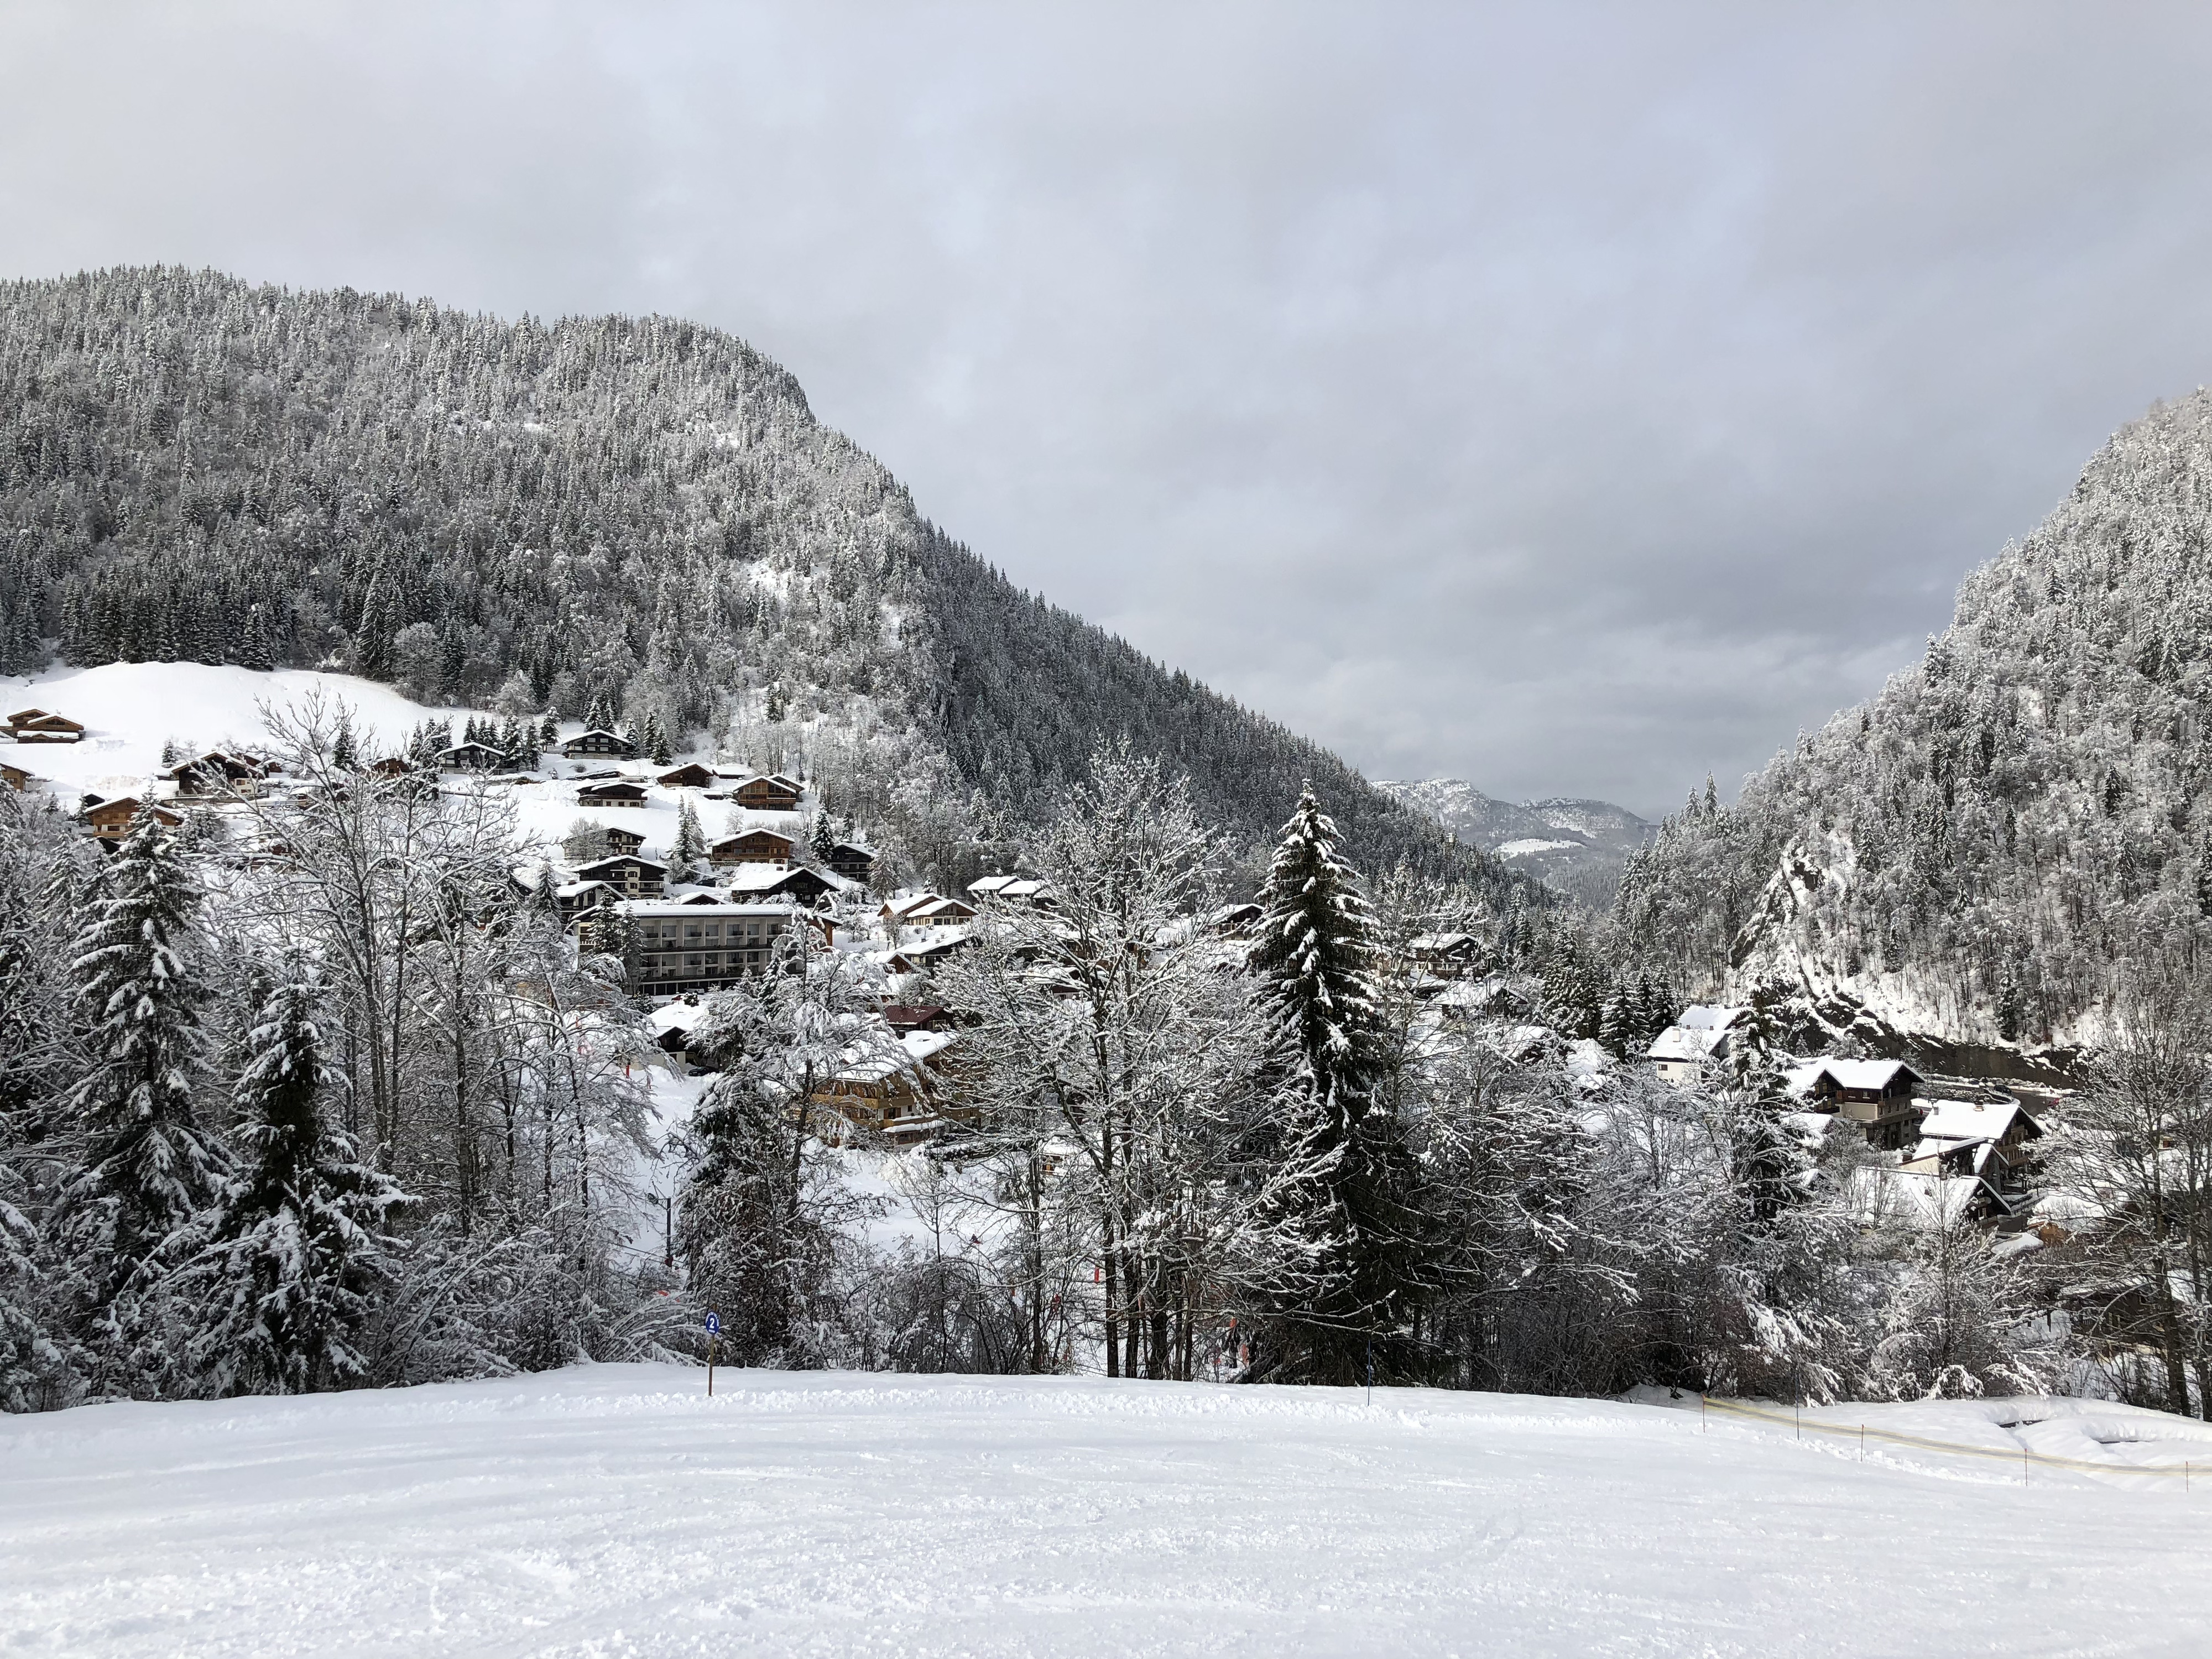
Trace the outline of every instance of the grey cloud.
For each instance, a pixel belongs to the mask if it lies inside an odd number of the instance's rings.
[[[0,29],[0,248],[27,275],[137,258],[202,261],[270,280],[400,289],[498,313],[664,309],[732,328],[793,368],[817,408],[908,479],[923,508],[1014,576],[1389,776],[1451,771],[1499,793],[1593,793],[1651,808],[1717,770],[1724,784],[1911,659],[1964,571],[2032,526],[2112,426],[2204,377],[2212,340],[2212,15],[2197,7],[1971,7],[1159,8],[639,8],[17,9]]]

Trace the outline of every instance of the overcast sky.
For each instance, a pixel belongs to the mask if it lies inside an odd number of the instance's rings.
[[[2033,526],[2112,428],[2212,377],[2212,5],[1727,5],[922,7],[201,5],[161,9],[12,0],[0,14],[0,270],[37,276],[127,261],[205,263],[258,280],[404,291],[499,314],[667,311],[728,328],[794,370],[816,408],[908,482],[922,510],[1016,579],[1335,748],[1372,776],[1461,775],[1495,794],[1593,794],[1652,811],[1716,771],[1727,792],[1776,748],[1914,659],[1963,573]]]

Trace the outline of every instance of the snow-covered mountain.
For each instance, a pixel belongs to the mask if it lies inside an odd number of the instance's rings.
[[[1844,712],[1773,759],[1729,810],[1699,805],[1665,821],[1651,849],[1631,860],[1620,909],[1631,937],[1685,989],[1742,1000],[1761,991],[1793,1003],[1808,1038],[1848,1030],[1883,1045],[1987,1072],[2027,1063],[2020,1050],[2099,1040],[2116,988],[2160,957],[2195,959],[2212,941],[2212,393],[2200,391],[2124,428],[2088,465],[2074,490],[2031,536],[1968,576],[1949,627],[1869,705]]]
[[[1517,804],[1489,796],[1462,779],[1442,778],[1416,781],[1377,781],[1375,788],[1437,820],[1463,843],[1480,848],[1597,908],[1609,908],[1626,854],[1648,842],[1656,826],[1612,802],[1562,797]]]
[[[762,763],[811,768],[829,806],[903,841],[931,881],[957,882],[968,848],[1000,821],[1043,815],[1099,745],[1123,739],[1187,772],[1201,811],[1248,848],[1265,844],[1310,779],[1364,866],[1410,864],[1505,888],[1512,872],[1456,848],[1328,752],[1014,585],[926,518],[898,480],[850,440],[818,422],[792,375],[732,336],[667,317],[500,320],[401,295],[259,288],[217,272],[143,267],[0,286],[0,673],[40,671],[57,638],[66,663],[198,662],[262,670],[335,669],[394,687],[419,705],[611,712],[681,736],[709,729]]]

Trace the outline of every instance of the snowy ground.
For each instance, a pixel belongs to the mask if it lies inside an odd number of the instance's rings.
[[[2142,1477],[2014,1474],[1932,1456],[1873,1459],[1759,1425],[1700,1425],[1696,1410],[1500,1396],[1309,1391],[1120,1383],[721,1372],[712,1401],[697,1371],[606,1365],[514,1381],[290,1401],[106,1406],[0,1423],[0,1653],[97,1656],[1163,1655],[2200,1655],[2212,1620],[2212,1491],[2131,1490]],[[1918,1430],[1994,1437],[2016,1408],[1906,1407]],[[2074,1412],[2069,1450],[2140,1431],[2142,1414]]]

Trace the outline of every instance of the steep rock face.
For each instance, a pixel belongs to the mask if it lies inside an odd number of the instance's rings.
[[[1631,940],[1687,988],[1785,996],[1838,1031],[1862,1017],[1902,1036],[1993,1050],[2095,1040],[2118,981],[2134,963],[2212,941],[2212,396],[2200,391],[2124,428],[2090,463],[2072,494],[2033,534],[1966,579],[1949,628],[1867,707],[1845,712],[1767,765],[1731,810],[1691,809],[1663,823],[1652,848],[1631,859],[1617,913]]]
[[[638,724],[654,713],[672,729],[733,726],[755,759],[831,769],[864,814],[903,812],[920,838],[977,792],[1018,818],[1043,812],[1098,743],[1124,738],[1187,769],[1208,815],[1247,843],[1271,835],[1310,778],[1370,867],[1404,861],[1504,887],[1516,878],[1366,785],[1337,757],[1013,586],[920,514],[904,488],[868,454],[815,420],[795,380],[737,338],[672,318],[506,321],[399,296],[258,288],[219,273],[148,267],[0,287],[0,672],[35,668],[56,638],[68,661],[177,660],[346,668],[432,702],[507,702],[579,714],[599,701]]]

